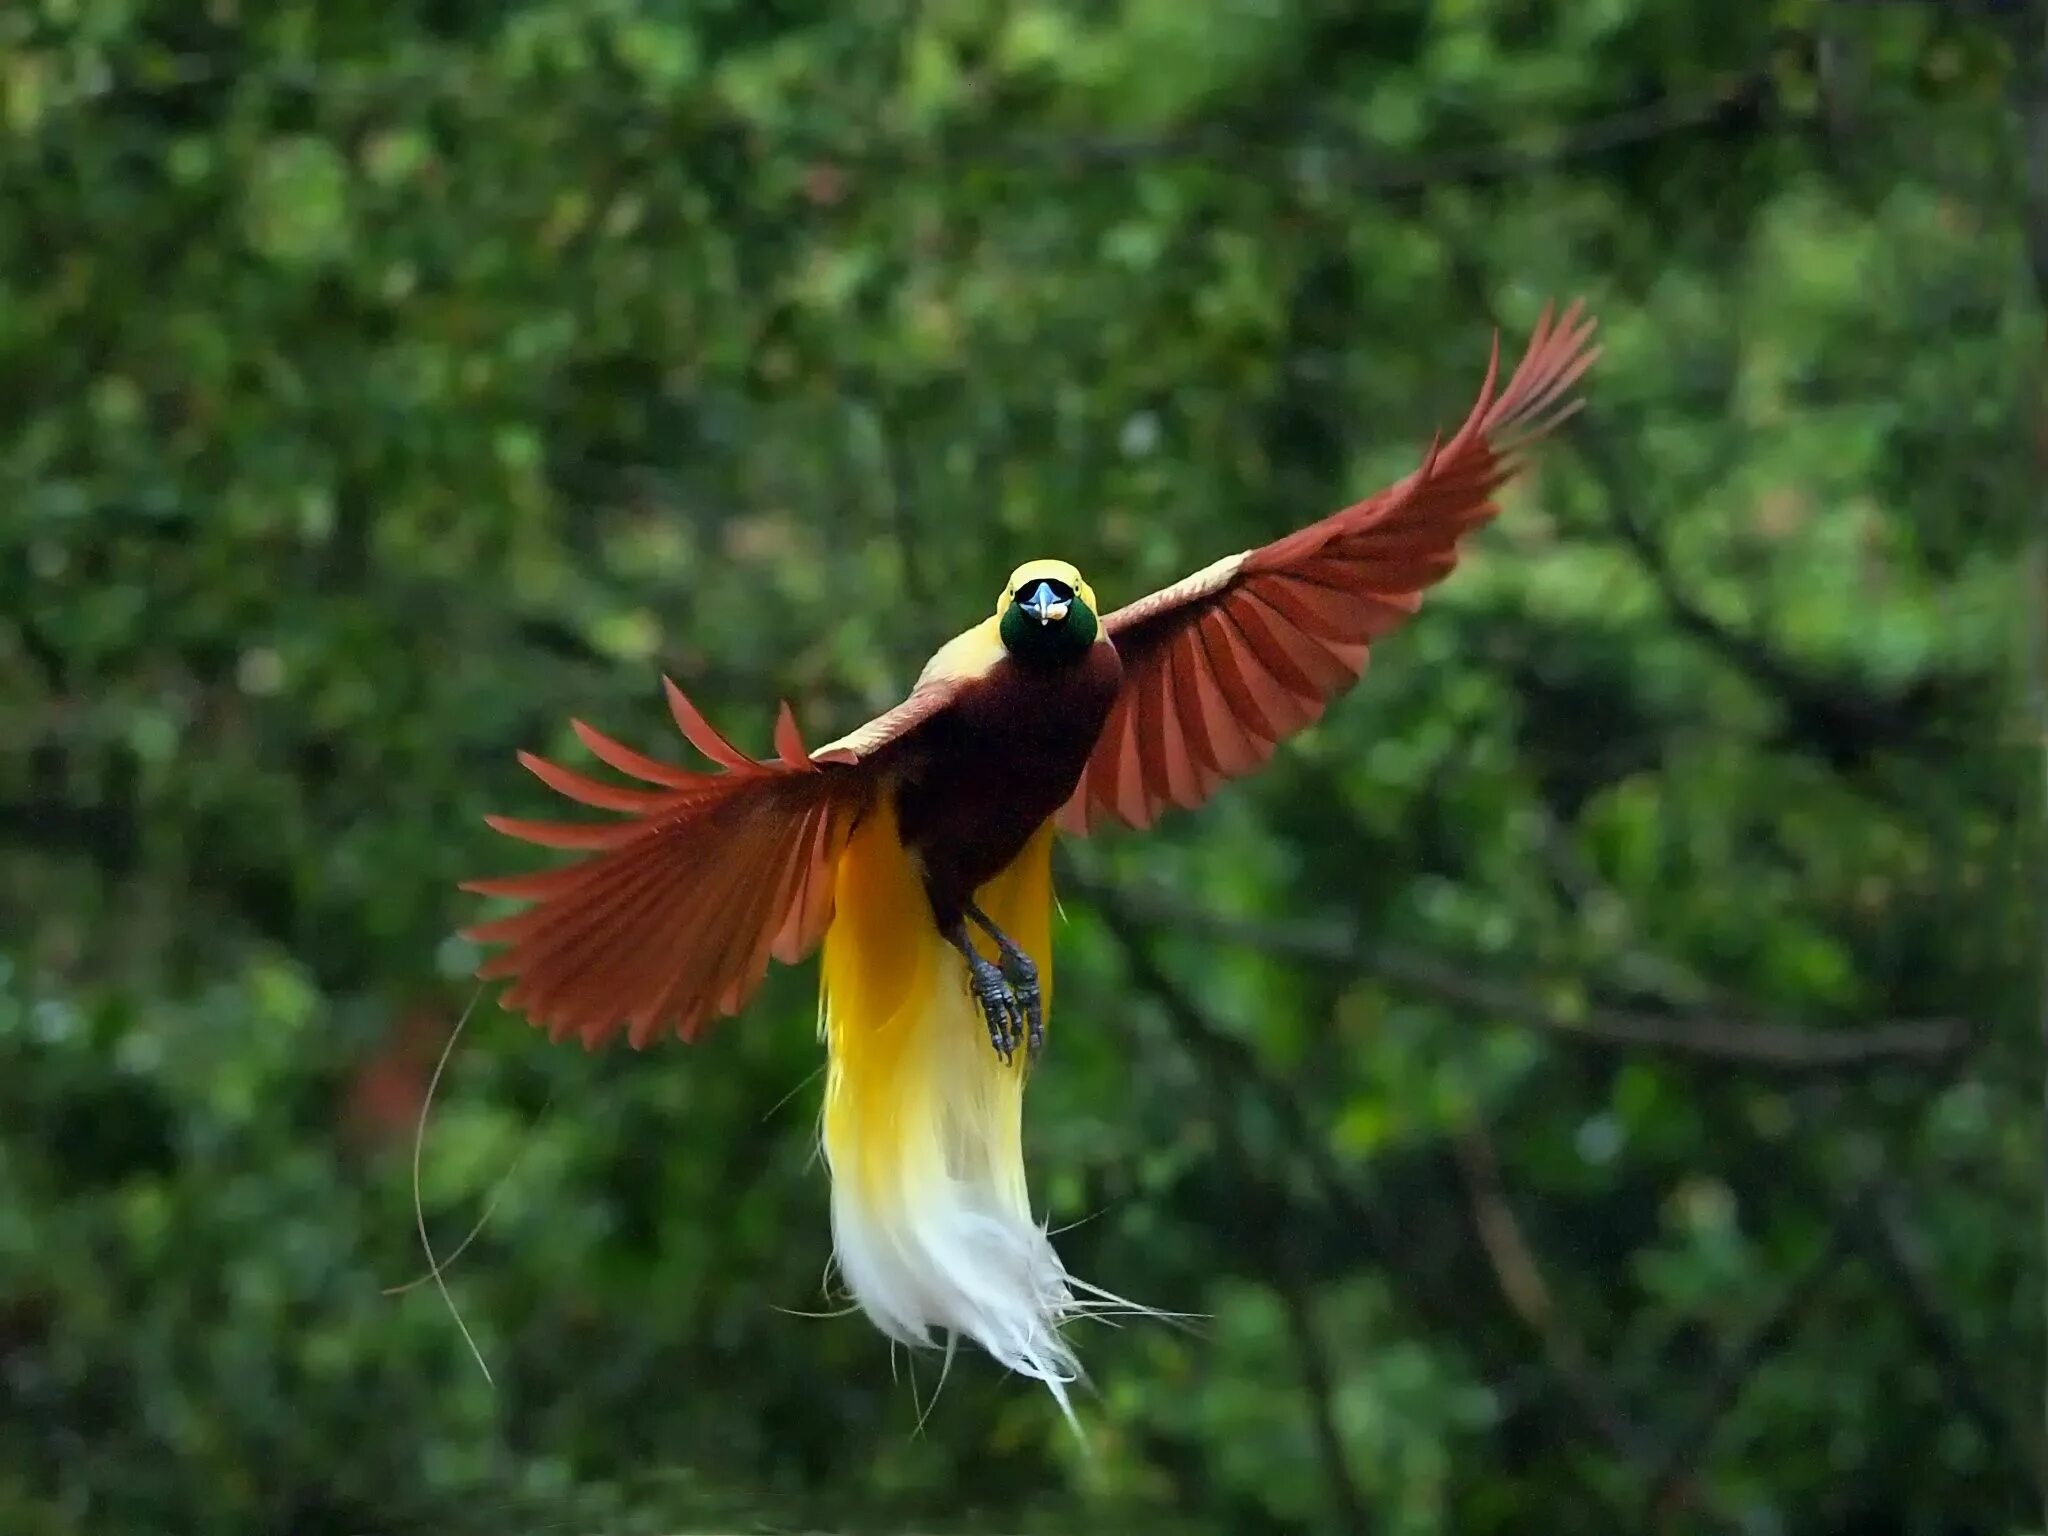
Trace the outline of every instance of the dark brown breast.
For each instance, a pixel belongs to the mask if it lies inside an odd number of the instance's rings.
[[[974,890],[1005,868],[1073,792],[1116,696],[1123,670],[1113,646],[1102,640],[1075,663],[1057,666],[1025,665],[1006,657],[928,728],[928,746],[908,768],[896,791],[899,826],[907,847],[918,856],[941,927],[956,919]]]

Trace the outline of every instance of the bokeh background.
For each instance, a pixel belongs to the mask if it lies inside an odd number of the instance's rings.
[[[2048,288],[2048,24],[2038,3],[890,0],[867,7],[759,1],[14,0],[0,18],[0,1530],[25,1536],[753,1531],[2029,1533],[2043,1524],[2039,586],[2042,299]],[[818,741],[889,703],[1022,557],[1070,555],[1113,604],[1399,476],[1470,403],[1494,326],[1517,352],[1545,298],[1577,295],[1604,320],[1590,406],[1328,721],[1202,812],[1064,850],[1058,1047],[1029,1104],[1035,1191],[1078,1273],[1198,1322],[1084,1329],[1086,1456],[1039,1389],[963,1352],[946,1383],[828,1302],[812,968],[791,970],[698,1046],[585,1056],[480,1003],[441,1083],[419,1171],[425,1218],[444,1253],[490,1214],[447,1278],[493,1380],[419,1274],[412,1132],[437,1055],[475,989],[458,879],[531,863],[479,820],[547,804],[514,749],[579,760],[570,715],[669,755],[663,670],[756,751],[783,695]]]

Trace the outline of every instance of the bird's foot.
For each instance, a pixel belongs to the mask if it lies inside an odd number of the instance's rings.
[[[1008,985],[1012,997],[1022,1016],[1032,1058],[1036,1060],[1045,1048],[1044,1021],[1040,983],[1036,965],[1023,950],[998,929],[992,921],[976,907],[969,905],[968,916],[987,933],[998,949],[1000,975]]]
[[[986,1022],[992,1047],[1007,1065],[1012,1061],[1017,1047],[1036,1015],[1027,1015],[1023,1003],[999,967],[976,953],[970,943],[961,946],[968,963],[970,988]]]
[[[1024,1021],[1031,1057],[1035,1060],[1042,1054],[1045,1045],[1044,1024],[1041,994],[1036,967],[1021,951],[1013,950],[1002,955],[1000,970],[1014,997]]]

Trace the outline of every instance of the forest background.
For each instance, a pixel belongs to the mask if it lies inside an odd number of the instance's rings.
[[[21,0],[0,14],[0,1529],[25,1535],[750,1530],[1596,1532],[2038,1533],[2043,1491],[2042,753],[2043,299],[2048,293],[2048,21],[2040,4],[1680,0],[770,3]],[[474,990],[460,879],[509,867],[481,815],[543,805],[514,750],[577,758],[569,716],[668,754],[662,671],[756,751],[785,695],[815,742],[885,706],[1023,557],[1075,558],[1110,604],[1344,504],[1403,472],[1472,399],[1495,326],[1516,353],[1545,299],[1585,296],[1603,321],[1588,407],[1328,720],[1201,813],[1063,852],[1058,1043],[1027,1117],[1036,1193],[1078,1273],[1201,1323],[1085,1330],[1087,1457],[1040,1390],[964,1353],[947,1381],[824,1305],[813,970],[791,969],[699,1046],[585,1056],[482,1004],[443,1079],[421,1169],[426,1217],[444,1253],[491,1211],[448,1279],[495,1383],[418,1273],[411,1134],[434,1059]]]

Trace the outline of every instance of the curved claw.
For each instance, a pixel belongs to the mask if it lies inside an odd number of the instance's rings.
[[[1043,1055],[1045,1048],[1044,1022],[1039,993],[1034,984],[1024,999],[1028,1022],[1028,1036],[1031,1055],[1035,1059]]]
[[[970,972],[970,986],[987,1024],[991,1044],[1007,1065],[1011,1062],[1026,1024],[1025,1014],[1018,998],[996,965],[977,958]]]
[[[1035,968],[1026,960],[1013,971],[1006,966],[1005,974],[1024,1019],[1031,1057],[1035,1059],[1043,1053],[1045,1045],[1044,1023],[1041,994]]]

